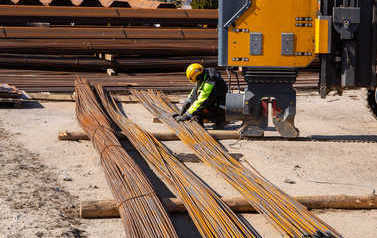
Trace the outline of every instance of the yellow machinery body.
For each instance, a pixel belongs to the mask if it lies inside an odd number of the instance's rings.
[[[218,58],[219,66],[229,67],[229,70],[241,69],[242,75],[247,83],[247,87],[243,93],[227,93],[225,109],[228,121],[243,120],[244,129],[240,132],[244,136],[263,136],[264,132],[268,125],[268,103],[272,104],[272,120],[278,132],[284,137],[298,137],[298,131],[293,124],[296,112],[296,92],[293,86],[295,82],[299,71],[309,66],[316,59],[320,59],[319,76],[319,90],[322,97],[326,97],[329,91],[363,87],[375,90],[377,84],[376,75],[377,47],[377,0],[350,1],[330,0],[219,0],[219,48]]]
[[[315,58],[316,50],[326,51],[326,45],[316,46],[316,29],[318,35],[322,29],[325,31],[325,36],[317,36],[317,40],[327,36],[326,27],[316,27],[318,11],[319,9],[318,0],[286,0],[282,1],[270,0],[256,0],[251,2],[250,6],[228,29],[228,66],[254,67],[273,68],[302,68],[308,66]],[[259,36],[259,42],[261,49],[255,54],[251,54],[253,44],[251,40],[252,34]],[[283,49],[287,47],[290,49]]]

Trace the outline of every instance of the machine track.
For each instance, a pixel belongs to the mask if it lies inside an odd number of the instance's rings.
[[[373,135],[332,135],[326,136],[316,135],[312,135],[314,136],[304,137],[291,138],[275,137],[271,137],[253,138],[249,140],[264,141],[292,141],[311,142],[322,142],[343,143],[377,143],[377,136]]]
[[[377,91],[375,90],[368,90],[367,95],[367,105],[370,111],[377,120],[377,100],[376,95]]]

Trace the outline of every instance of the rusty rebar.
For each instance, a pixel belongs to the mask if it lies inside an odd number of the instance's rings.
[[[178,108],[169,102],[168,98],[160,92],[150,90],[148,91],[133,91],[133,93],[144,105],[150,112],[156,116],[173,130],[184,143],[192,149],[201,160],[209,166],[217,170],[224,178],[228,182],[243,195],[243,196],[258,212],[262,214],[281,232],[293,238],[300,237],[331,237],[338,238],[342,237],[340,234],[309,211],[302,205],[285,193],[271,183],[253,168],[249,169],[235,159],[213,138],[195,121],[177,122],[171,114],[178,113]]]
[[[100,157],[100,161],[105,173],[107,181],[115,198],[118,203],[120,213],[127,237],[148,237],[152,238],[159,237],[178,237],[170,220],[165,210],[147,178],[132,158],[123,148],[114,133],[116,127],[106,115],[89,85],[87,80],[78,78],[75,82],[76,102],[76,116],[81,126],[90,137],[93,144],[99,153]]]
[[[122,132],[139,152],[153,169],[159,173],[164,182],[170,186],[175,193],[183,202],[189,214],[197,228],[203,237],[216,237],[221,238],[230,237],[261,237],[251,225],[242,220],[222,201],[220,197],[189,169],[175,157],[171,151],[160,142],[151,134],[145,131],[136,124],[129,120],[125,114],[120,108],[113,98],[104,89],[102,85],[96,85],[96,91],[101,101],[103,107],[115,123],[120,127]]]

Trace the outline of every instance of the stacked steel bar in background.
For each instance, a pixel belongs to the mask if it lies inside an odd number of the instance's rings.
[[[114,53],[118,56],[131,55],[157,55],[161,56],[168,55],[178,56],[183,55],[216,55],[217,51],[217,39],[216,30],[212,29],[159,28],[155,27],[141,28],[123,28],[115,27],[101,28],[65,27],[3,27],[0,31],[0,52],[5,53],[56,54],[79,54]]]
[[[174,64],[174,60],[168,57],[185,56],[217,56],[217,35],[216,30],[217,10],[152,9],[113,8],[93,7],[63,7],[23,6],[24,1],[14,1],[21,5],[12,6],[8,5],[0,5],[0,19],[2,26],[0,33],[0,53],[6,54],[13,53],[20,54],[12,56],[13,62],[6,63],[6,58],[2,60],[3,64],[22,67],[18,62],[23,58],[28,59],[33,58],[34,62],[39,60],[45,62],[43,69],[53,70],[54,62],[48,65],[47,60],[40,55],[49,55],[56,58],[62,57],[61,63],[69,65],[70,61],[62,56],[68,55],[79,54],[76,58],[84,60],[94,55],[111,54],[116,57],[116,62],[111,59],[110,67],[122,66],[122,62],[130,57],[146,58],[146,64],[150,57],[158,57],[166,62],[165,65]],[[76,1],[75,5],[83,3],[87,1]],[[154,1],[153,4],[160,3]],[[82,69],[86,69],[84,64]]]
[[[126,28],[118,27],[68,27],[62,26],[60,27],[0,27],[0,39],[165,39],[182,40],[205,39],[217,39],[216,29],[196,29],[174,28],[163,28],[153,27],[149,28],[135,27]]]
[[[18,4],[16,5],[0,5],[0,20],[2,24],[0,31],[0,66],[7,68],[48,70],[52,73],[45,72],[43,77],[32,71],[28,79],[40,78],[36,81],[27,81],[27,76],[17,82],[11,82],[31,92],[39,91],[72,92],[74,77],[63,76],[51,71],[89,71],[104,72],[108,69],[118,72],[181,72],[192,62],[199,62],[207,66],[217,66],[217,34],[216,30],[217,18],[217,10],[155,9],[137,9],[116,7],[115,1],[98,1],[89,7],[91,1],[65,1],[64,6],[56,6],[57,1],[40,1],[1,1],[2,4]],[[2,70],[0,82],[20,80],[17,75],[13,77]],[[142,0],[144,7],[156,8],[155,4],[162,4],[155,1],[151,5]],[[114,83],[113,87],[122,87],[127,86],[129,83]],[[178,85],[173,91],[180,87],[179,91],[186,90],[186,85]],[[158,85],[158,81],[152,81],[148,88]],[[52,6],[26,6],[27,4],[48,5]],[[130,5],[139,6],[135,3],[131,0]],[[69,7],[69,5],[79,6],[81,7]]]
[[[167,28],[147,27],[143,28],[97,27],[45,27],[2,27],[0,30],[0,52],[7,53],[54,54],[58,53],[67,54],[115,53],[119,56],[126,55],[160,55],[158,56],[171,55],[175,56],[184,55],[216,55],[217,51],[217,34],[215,29],[197,29]]]
[[[140,0],[0,0],[0,4],[4,4],[33,5],[56,6],[76,6],[99,7],[137,7],[158,8],[175,8],[175,5],[172,3],[166,3],[158,1],[148,0],[138,1]]]
[[[217,63],[217,10],[149,9],[89,7],[24,6],[22,1],[16,1],[19,5],[0,5],[0,18],[2,25],[0,32],[0,67],[19,69],[15,71],[0,70],[0,82],[8,83],[30,92],[72,92],[74,79],[77,72],[91,81],[99,81],[104,78],[104,85],[113,91],[124,92],[131,87],[148,89],[153,88],[169,92],[186,92],[192,86],[186,82],[182,73],[189,64],[194,62],[201,63],[208,67],[215,67]],[[302,89],[311,89],[317,87],[318,79],[318,62],[316,61],[308,70],[300,75],[296,86]],[[108,68],[120,72],[135,73],[135,75],[121,74],[117,77],[110,78],[94,73],[82,73],[88,71],[105,72]],[[241,76],[239,85],[234,78],[231,84],[234,89],[242,88],[246,86]],[[50,70],[48,71],[22,71],[25,69]],[[227,73],[223,72],[223,78],[228,79]],[[111,60],[105,57],[110,53]],[[163,74],[166,72],[180,72],[176,73]]]
[[[72,93],[74,89],[74,81],[77,76],[85,77],[92,83],[102,83],[109,91],[128,94],[129,89],[157,89],[169,93],[187,93],[193,86],[185,77],[183,70],[181,72],[161,73],[143,73],[145,70],[140,69],[141,73],[123,73],[116,76],[108,76],[102,73],[92,73],[82,72],[72,73],[63,71],[59,72],[28,70],[14,70],[0,69],[0,82],[8,83],[28,92],[45,92],[68,93]],[[315,89],[318,84],[318,73],[301,72],[295,86],[299,89]],[[238,90],[238,84],[234,76],[230,86],[234,90]],[[241,75],[239,83],[241,90],[247,86]],[[222,75],[228,82],[226,73],[222,71]]]
[[[92,56],[71,56],[67,55],[62,56],[40,55],[24,55],[0,54],[0,66],[11,69],[12,68],[33,69],[50,68],[61,71],[65,70],[68,71],[80,71],[103,72],[112,67],[121,72],[137,72],[144,71],[147,64],[149,72],[183,72],[187,66],[193,62],[199,62],[208,67],[217,67],[217,56],[191,56],[163,57],[165,58],[157,57],[142,57],[132,56],[125,58],[118,58],[115,63]],[[28,72],[33,73],[33,70]]]
[[[111,8],[76,7],[56,7],[26,6],[14,6],[0,5],[0,17],[2,21],[2,25],[13,26],[21,26],[26,24],[42,22],[52,25],[73,25],[78,26],[82,25],[101,26],[110,26],[144,25],[153,24],[176,25],[193,26],[191,25],[204,24],[216,29],[217,23],[217,10],[194,10],[172,9],[155,9]]]

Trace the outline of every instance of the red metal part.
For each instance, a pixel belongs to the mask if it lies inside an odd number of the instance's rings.
[[[261,102],[262,110],[263,108],[263,113],[264,117],[266,117],[267,119],[268,115],[268,110],[269,112],[268,107],[269,102],[268,99],[263,99]]]
[[[271,102],[272,106],[272,110],[273,116],[274,118],[283,111],[278,107],[276,99],[272,99]]]

